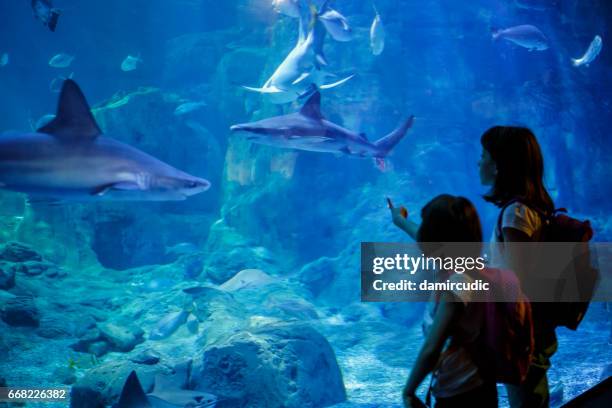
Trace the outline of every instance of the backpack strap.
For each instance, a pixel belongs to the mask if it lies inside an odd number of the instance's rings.
[[[513,198],[506,203],[502,206],[497,220],[497,223],[495,232],[497,239],[498,242],[502,242],[504,241],[503,236],[502,226],[503,220],[503,215],[506,209],[511,205],[520,201],[518,198]]]
[[[518,202],[535,212],[540,216],[543,225],[549,224],[551,219],[558,213],[562,212],[567,213],[567,208],[561,208],[555,209],[550,213],[533,206],[528,205],[523,202],[518,198],[514,198],[505,203],[501,208],[500,213],[498,217],[496,229],[495,233],[497,238],[498,242],[503,242],[503,233],[502,229],[503,217],[504,211],[511,205]]]

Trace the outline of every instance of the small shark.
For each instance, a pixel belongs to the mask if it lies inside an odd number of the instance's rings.
[[[177,408],[181,407],[200,408],[214,408],[217,402],[216,396],[207,393],[189,390],[185,390],[174,387],[174,384],[163,382],[161,376],[156,376],[154,391],[146,395],[135,371],[132,371],[129,375],[125,382],[120,395],[118,403],[113,406],[115,408]]]
[[[404,123],[392,132],[376,141],[370,142],[364,134],[359,134],[344,128],[325,119],[320,110],[320,94],[317,90],[310,97],[299,112],[265,119],[259,121],[231,126],[230,130],[234,132],[242,132],[247,134],[247,139],[256,143],[279,147],[318,152],[339,153],[359,157],[373,157],[377,165],[381,170],[385,168],[384,158],[403,137],[414,122],[414,116],[410,116]]]
[[[300,97],[311,93],[315,86],[321,89],[328,89],[336,87],[351,79],[354,75],[348,76],[332,83],[325,83],[327,78],[335,76],[321,69],[328,64],[323,52],[323,44],[327,30],[320,19],[321,15],[328,11],[327,0],[319,12],[311,9],[311,20],[308,33],[304,36],[305,18],[302,14],[300,18],[300,34],[296,45],[261,88],[244,86],[245,89],[263,94],[273,103],[278,104],[292,102]]]
[[[61,14],[59,10],[53,7],[51,0],[32,0],[31,5],[35,18],[39,19],[42,23],[50,29],[50,31],[54,32],[56,28],[59,16]]]
[[[54,201],[125,200],[160,201],[181,200],[209,189],[210,181],[192,176],[173,167],[135,148],[108,137],[104,137],[90,110],[89,106],[78,85],[72,79],[66,79],[61,90],[55,118],[35,132],[25,133],[6,133],[0,135],[0,188],[25,193]]]

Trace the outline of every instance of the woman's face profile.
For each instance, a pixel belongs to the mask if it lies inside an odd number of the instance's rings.
[[[496,169],[496,165],[491,156],[487,150],[483,148],[482,150],[480,159],[478,163],[479,167],[479,173],[481,184],[486,186],[490,186],[494,184],[497,171]]]

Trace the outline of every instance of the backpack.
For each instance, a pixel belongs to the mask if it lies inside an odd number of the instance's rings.
[[[553,242],[584,243],[579,260],[579,266],[571,269],[570,273],[581,276],[564,276],[568,279],[580,283],[580,299],[588,299],[588,301],[572,302],[558,302],[546,308],[546,319],[554,326],[564,326],[575,331],[586,313],[590,301],[593,297],[599,278],[599,270],[591,266],[591,258],[588,243],[593,238],[593,230],[588,220],[581,221],[567,215],[567,210],[563,208],[555,209],[551,214],[537,208],[528,206],[539,215],[542,221],[542,230],[539,238],[539,242]],[[508,206],[521,200],[513,199],[503,206],[498,218],[496,234],[499,242],[503,242],[502,225],[503,213]],[[560,299],[566,280],[560,279],[555,291]]]
[[[512,271],[492,268],[486,268],[477,272],[481,278],[490,283],[490,290],[485,295],[485,302],[481,304],[483,308],[483,317],[481,333],[468,349],[475,363],[482,373],[484,378],[495,378],[495,383],[521,384],[526,378],[534,350],[534,339],[532,315],[530,303],[521,291],[518,279]],[[505,302],[499,301],[506,298]]]

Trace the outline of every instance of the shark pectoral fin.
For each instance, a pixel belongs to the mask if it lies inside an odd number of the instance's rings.
[[[140,186],[136,183],[127,181],[123,182],[112,183],[100,186],[94,189],[90,194],[96,196],[102,196],[111,190],[119,190],[126,191],[141,190]]]
[[[316,55],[316,60],[320,66],[327,66],[328,64],[327,60],[325,59],[324,55],[323,55],[319,53],[319,54]]]
[[[355,74],[351,74],[351,75],[340,80],[329,84],[325,84],[320,86],[321,89],[330,89],[339,86],[343,84],[355,76]]]
[[[76,141],[82,141],[95,140],[102,133],[92,114],[89,106],[82,92],[77,84],[71,79],[66,79],[63,83],[59,99],[56,117],[50,122],[37,130],[37,132],[49,134],[65,140]]]
[[[292,85],[296,85],[298,84],[307,78],[310,77],[311,74],[308,72],[304,72],[306,73],[302,73],[297,79],[292,82]]]
[[[308,117],[316,119],[323,119],[320,109],[320,93],[316,90],[309,98],[303,106],[300,111],[301,114]]]
[[[280,93],[285,92],[285,91],[275,86],[260,88],[250,87],[246,86],[242,86],[244,89],[255,92],[262,93]]]

